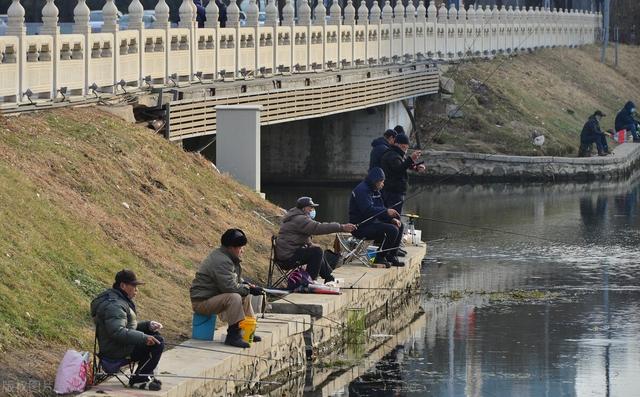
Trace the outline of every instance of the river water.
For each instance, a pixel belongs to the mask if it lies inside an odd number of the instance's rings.
[[[327,381],[317,386],[307,380],[304,395],[377,396],[640,396],[640,249],[640,181],[636,177],[629,182],[530,186],[496,185],[474,186],[420,186],[410,192],[417,194],[405,204],[405,213],[414,213],[433,220],[418,220],[416,225],[428,245],[428,255],[422,267],[422,285],[429,291],[420,298],[424,316],[417,320],[419,326],[384,355],[339,385]],[[345,221],[350,188],[266,187],[269,199],[288,209],[299,195],[311,195],[320,205],[317,219]],[[434,220],[468,224],[472,227],[438,222]]]

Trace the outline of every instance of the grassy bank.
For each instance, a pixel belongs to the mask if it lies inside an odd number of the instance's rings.
[[[248,276],[265,280],[271,235],[276,229],[261,217],[274,219],[280,213],[276,207],[224,175],[219,174],[211,164],[200,156],[189,154],[146,129],[135,127],[94,108],[60,110],[0,119],[0,207],[2,226],[0,234],[0,384],[5,384],[4,395],[17,378],[24,384],[30,379],[52,382],[61,353],[68,348],[90,350],[93,345],[93,329],[88,309],[91,298],[112,283],[114,273],[123,268],[133,268],[147,284],[141,288],[138,304],[142,318],[155,318],[164,323],[168,337],[174,340],[190,333],[191,310],[188,295],[188,287],[198,264],[219,241],[220,234],[228,227],[240,227],[246,231],[250,241],[244,262]]]
[[[491,61],[476,61],[450,66],[445,76],[452,77],[456,83],[455,94],[449,99],[423,98],[416,104],[418,131],[422,142],[434,142],[429,146],[437,150],[454,150],[471,152],[528,155],[577,155],[579,135],[586,118],[599,108],[608,115],[601,124],[604,129],[613,128],[616,113],[628,99],[640,101],[640,64],[636,61],[640,55],[640,48],[635,46],[620,46],[618,67],[613,67],[613,49],[609,51],[606,64],[599,63],[599,48],[591,46],[577,49],[548,49],[529,54],[523,54],[507,59],[499,57]],[[463,117],[454,119],[447,123],[446,104],[462,106]],[[545,134],[546,141],[541,151],[532,144],[531,134],[535,132]]]

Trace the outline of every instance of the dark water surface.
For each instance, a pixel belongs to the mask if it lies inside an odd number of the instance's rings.
[[[422,326],[398,344],[379,361],[340,385],[305,387],[305,395],[402,396],[640,396],[640,222],[640,182],[636,179],[626,183],[604,183],[518,187],[506,185],[472,186],[424,186],[416,189],[417,195],[406,203],[405,211],[428,217],[524,234],[529,237],[421,220],[417,224],[429,246],[427,259],[422,269],[423,284],[433,296],[422,296],[421,303],[426,315],[420,319]],[[349,188],[287,188],[265,188],[268,198],[288,209],[299,195],[311,195],[319,204],[318,219],[345,221]],[[530,291],[514,295],[515,290]]]

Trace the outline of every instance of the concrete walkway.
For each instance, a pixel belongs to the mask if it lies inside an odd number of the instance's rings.
[[[448,181],[471,180],[505,182],[558,181],[618,180],[627,178],[640,164],[640,144],[634,143],[624,143],[615,148],[612,155],[602,157],[596,156],[587,158],[544,156],[514,156],[459,152],[435,151],[426,151],[424,157],[428,169],[422,178],[437,180],[448,176]]]
[[[299,376],[304,369],[308,350],[312,349],[317,354],[322,354],[322,348],[330,348],[334,343],[339,344],[348,308],[365,308],[369,325],[376,321],[376,314],[394,307],[394,303],[409,289],[417,286],[421,261],[426,252],[426,245],[407,247],[406,266],[401,268],[377,269],[355,264],[345,265],[334,272],[335,277],[343,282],[341,295],[292,294],[272,303],[270,313],[259,315],[257,333],[263,337],[263,341],[252,345],[250,349],[239,349],[224,345],[225,329],[217,329],[213,342],[189,340],[164,353],[159,368],[159,377],[163,383],[163,388],[159,393],[125,388],[114,377],[86,392],[81,396],[154,396],[158,397],[217,396],[229,396],[257,387],[256,381],[284,379]],[[222,378],[227,380],[197,379],[185,377]],[[184,377],[161,377],[162,375],[179,375]],[[194,349],[190,347],[202,348],[211,350]]]

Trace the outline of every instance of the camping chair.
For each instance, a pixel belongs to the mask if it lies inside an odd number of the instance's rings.
[[[279,286],[281,283],[286,285],[289,275],[301,265],[300,263],[296,263],[293,267],[283,265],[276,257],[277,236],[272,234],[271,243],[271,249],[268,274],[267,287],[272,288]]]
[[[94,343],[91,384],[93,386],[100,384],[109,378],[113,376],[125,387],[129,387],[129,381],[134,371],[135,362],[134,362],[127,358],[123,359],[112,359],[102,356],[97,350],[97,329]],[[122,380],[126,378],[126,382]]]
[[[360,262],[366,266],[370,267],[370,262],[367,251],[367,247],[369,246],[370,240],[360,239],[353,236],[347,233],[336,233],[336,237],[334,241],[334,249],[339,252],[342,258],[342,263]]]

